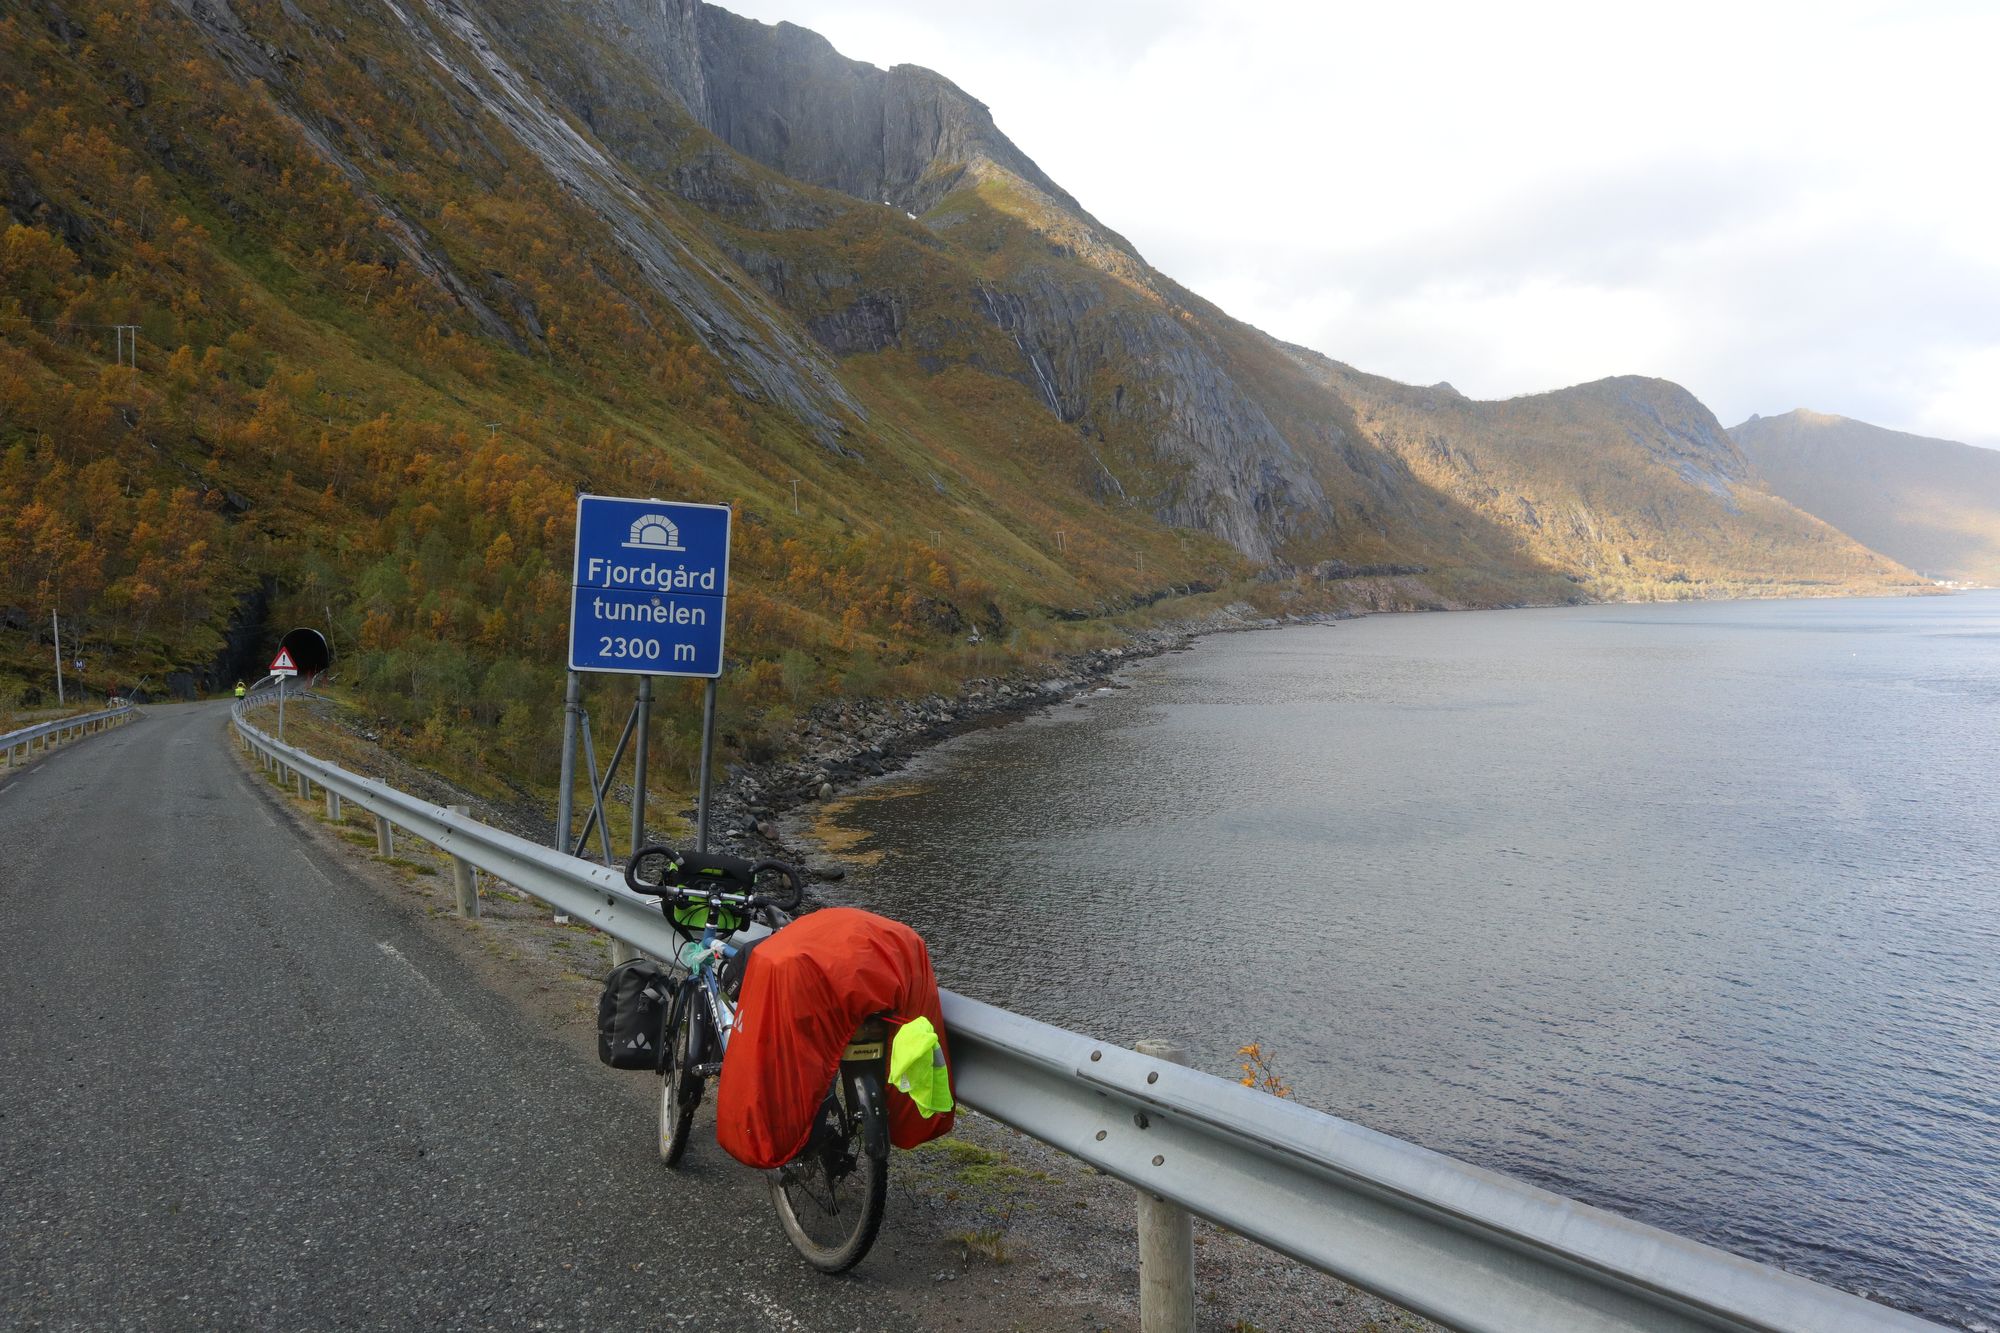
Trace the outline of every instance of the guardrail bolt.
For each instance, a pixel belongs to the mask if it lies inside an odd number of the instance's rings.
[[[461,917],[476,918],[480,916],[475,867],[468,861],[454,854],[451,857],[458,912]],[[464,804],[449,805],[449,810],[458,815],[469,815],[469,806]]]
[[[1142,1190],[1137,1195],[1140,1260],[1140,1326],[1143,1333],[1194,1333],[1195,1319],[1192,1220],[1186,1210]],[[1187,1064],[1186,1050],[1171,1041],[1138,1041],[1133,1048],[1141,1055],[1176,1064]],[[1134,1117],[1142,1128],[1147,1124],[1144,1114]],[[1155,1155],[1153,1165],[1163,1165],[1164,1157]]]

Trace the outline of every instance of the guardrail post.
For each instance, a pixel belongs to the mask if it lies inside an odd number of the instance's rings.
[[[480,914],[475,868],[470,862],[454,854],[451,858],[458,913],[461,917],[477,918]],[[469,815],[469,805],[455,804],[447,807],[454,814]]]
[[[1192,1219],[1187,1211],[1141,1189],[1137,1193],[1140,1264],[1140,1326],[1142,1333],[1194,1333],[1195,1319]],[[1135,1043],[1134,1049],[1143,1055],[1176,1064],[1187,1064],[1186,1050],[1169,1041],[1146,1040]]]
[[[386,816],[376,815],[376,830],[379,855],[385,859],[394,855],[394,839],[393,826]]]
[[[342,799],[338,793],[329,788],[325,790],[327,810],[327,818],[330,823],[338,824],[343,820]]]

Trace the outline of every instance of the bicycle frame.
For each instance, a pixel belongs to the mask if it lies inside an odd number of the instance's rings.
[[[736,956],[736,947],[716,935],[716,913],[710,913],[700,941],[695,941],[700,952],[688,966],[688,985],[694,986],[694,995],[689,995],[690,1003],[700,1003],[707,1023],[697,1023],[691,1041],[698,1047],[708,1044],[708,1035],[713,1032],[717,1053],[711,1062],[706,1051],[695,1050],[696,1065],[720,1064],[730,1048],[730,1033],[736,1032],[736,1007],[722,991],[722,983],[716,979],[716,961]]]

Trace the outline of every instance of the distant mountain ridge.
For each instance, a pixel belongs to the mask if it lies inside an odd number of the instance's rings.
[[[1703,404],[1677,383],[1625,375],[1545,393],[1488,402],[1467,399],[1446,384],[1421,389],[1372,376],[1298,348],[1293,353],[1352,408],[1359,433],[1402,458],[1423,482],[1490,521],[1525,553],[1567,572],[1599,596],[1636,599],[1671,597],[1697,587],[1711,594],[1758,595],[1779,587],[1799,591],[1903,576],[1889,561],[1857,544],[1849,535],[1767,493],[1756,468]]]
[[[2000,451],[1894,431],[1847,418],[1800,409],[1777,417],[1752,417],[1729,431],[1777,495],[1838,527],[1870,547],[1934,579],[2000,586]]]

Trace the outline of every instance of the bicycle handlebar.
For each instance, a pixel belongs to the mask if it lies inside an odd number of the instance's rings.
[[[624,876],[628,887],[639,893],[673,900],[678,906],[713,900],[751,913],[770,906],[789,912],[797,907],[803,895],[803,875],[796,867],[773,859],[750,860],[720,854],[682,853],[664,845],[650,845],[637,850],[624,865]],[[781,897],[750,892],[760,875],[779,874],[789,887],[789,894]],[[640,863],[648,857],[665,858],[667,871],[657,883],[640,878]],[[723,888],[724,883],[738,886],[732,889]],[[668,874],[679,882],[668,882]]]

